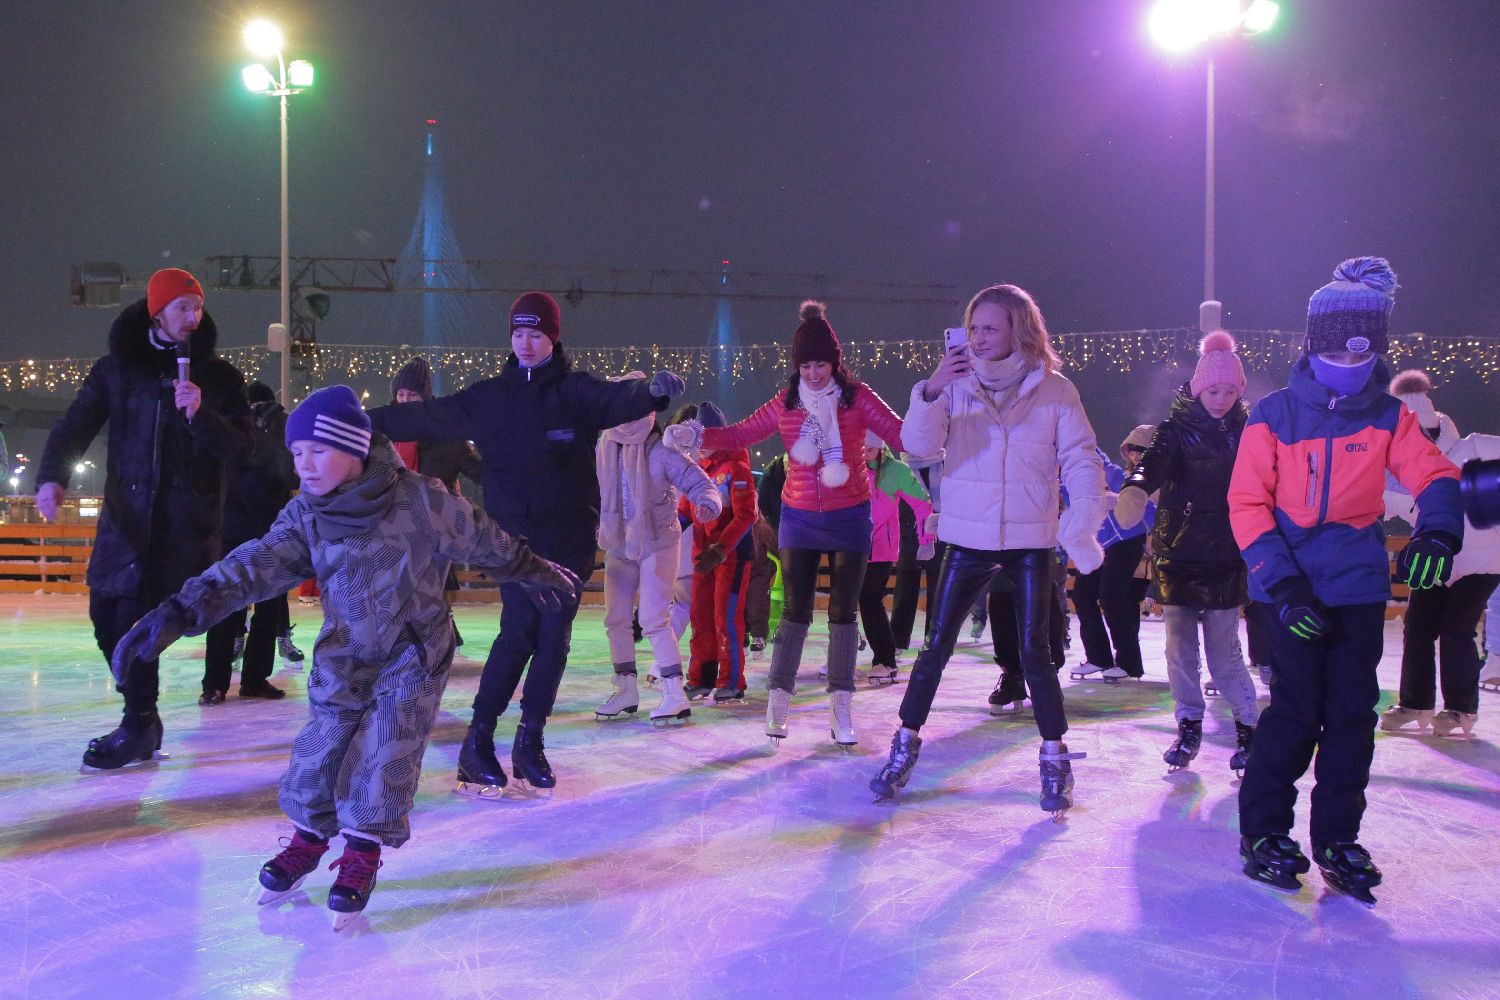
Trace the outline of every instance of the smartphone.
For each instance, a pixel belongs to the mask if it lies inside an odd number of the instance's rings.
[[[951,327],[944,330],[945,352],[950,352],[955,348],[961,347],[966,348],[968,344],[967,330],[962,327]]]

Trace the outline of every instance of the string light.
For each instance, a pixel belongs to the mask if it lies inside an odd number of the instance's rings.
[[[706,384],[727,370],[731,383],[780,378],[791,368],[789,343],[721,346],[644,346],[600,347],[567,345],[576,367],[603,375],[671,369],[691,383]],[[510,348],[447,348],[319,343],[303,358],[303,379],[310,385],[377,380],[387,383],[412,357],[423,356],[452,386],[462,386],[500,373]],[[1100,366],[1124,375],[1143,368],[1192,364],[1201,334],[1193,328],[1157,330],[1106,331],[1053,335],[1053,345],[1068,371],[1084,371]],[[1441,381],[1467,370],[1487,384],[1500,373],[1500,337],[1430,335],[1418,332],[1392,338],[1388,359],[1393,369],[1420,367]],[[894,368],[924,375],[935,367],[943,352],[940,339],[843,341],[844,360],[859,374]],[[75,391],[94,364],[93,359],[0,361],[0,391]],[[1252,371],[1281,372],[1301,353],[1301,331],[1233,331],[1245,362]],[[227,348],[220,355],[249,376],[269,375],[275,357],[262,346]]]

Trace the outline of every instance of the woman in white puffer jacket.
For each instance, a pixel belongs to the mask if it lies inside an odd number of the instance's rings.
[[[964,312],[969,344],[949,351],[930,378],[915,385],[901,435],[908,450],[922,455],[947,450],[937,537],[947,545],[929,612],[933,619],[929,642],[917,657],[900,710],[902,726],[894,736],[889,761],[870,785],[879,797],[888,797],[905,784],[920,751],[919,729],[926,720],[941,677],[968,609],[998,573],[1008,576],[1015,591],[1023,670],[1041,737],[1041,808],[1056,813],[1071,806],[1071,761],[1084,754],[1070,754],[1061,740],[1067,728],[1061,691],[1048,646],[1052,549],[1061,543],[1081,572],[1093,572],[1104,560],[1096,535],[1110,504],[1095,438],[1075,386],[1060,374],[1040,310],[1029,294],[1014,285],[995,285],[976,294]],[[1070,507],[1059,517],[1059,474],[1070,495]]]

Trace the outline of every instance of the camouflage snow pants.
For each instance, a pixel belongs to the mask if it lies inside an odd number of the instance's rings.
[[[289,767],[282,781],[279,804],[294,824],[326,838],[347,830],[378,840],[387,847],[400,847],[410,836],[408,817],[418,785],[422,759],[447,680],[454,652],[451,637],[443,649],[425,648],[415,640],[396,648],[385,662],[362,659],[343,649],[333,656],[316,649],[308,686],[310,719],[294,741]]]

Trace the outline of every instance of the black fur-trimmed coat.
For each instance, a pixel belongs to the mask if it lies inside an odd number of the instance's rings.
[[[247,456],[250,446],[250,415],[240,371],[216,355],[217,328],[206,312],[190,340],[190,378],[202,391],[201,405],[191,423],[174,406],[175,355],[152,346],[145,298],[123,309],[110,328],[108,354],[96,361],[75,398],[49,434],[37,472],[37,485],[53,481],[66,488],[74,467],[106,422],[109,426],[107,468],[102,509],[86,579],[91,589],[114,596],[150,599],[172,593],[221,555],[222,516],[228,469]]]

